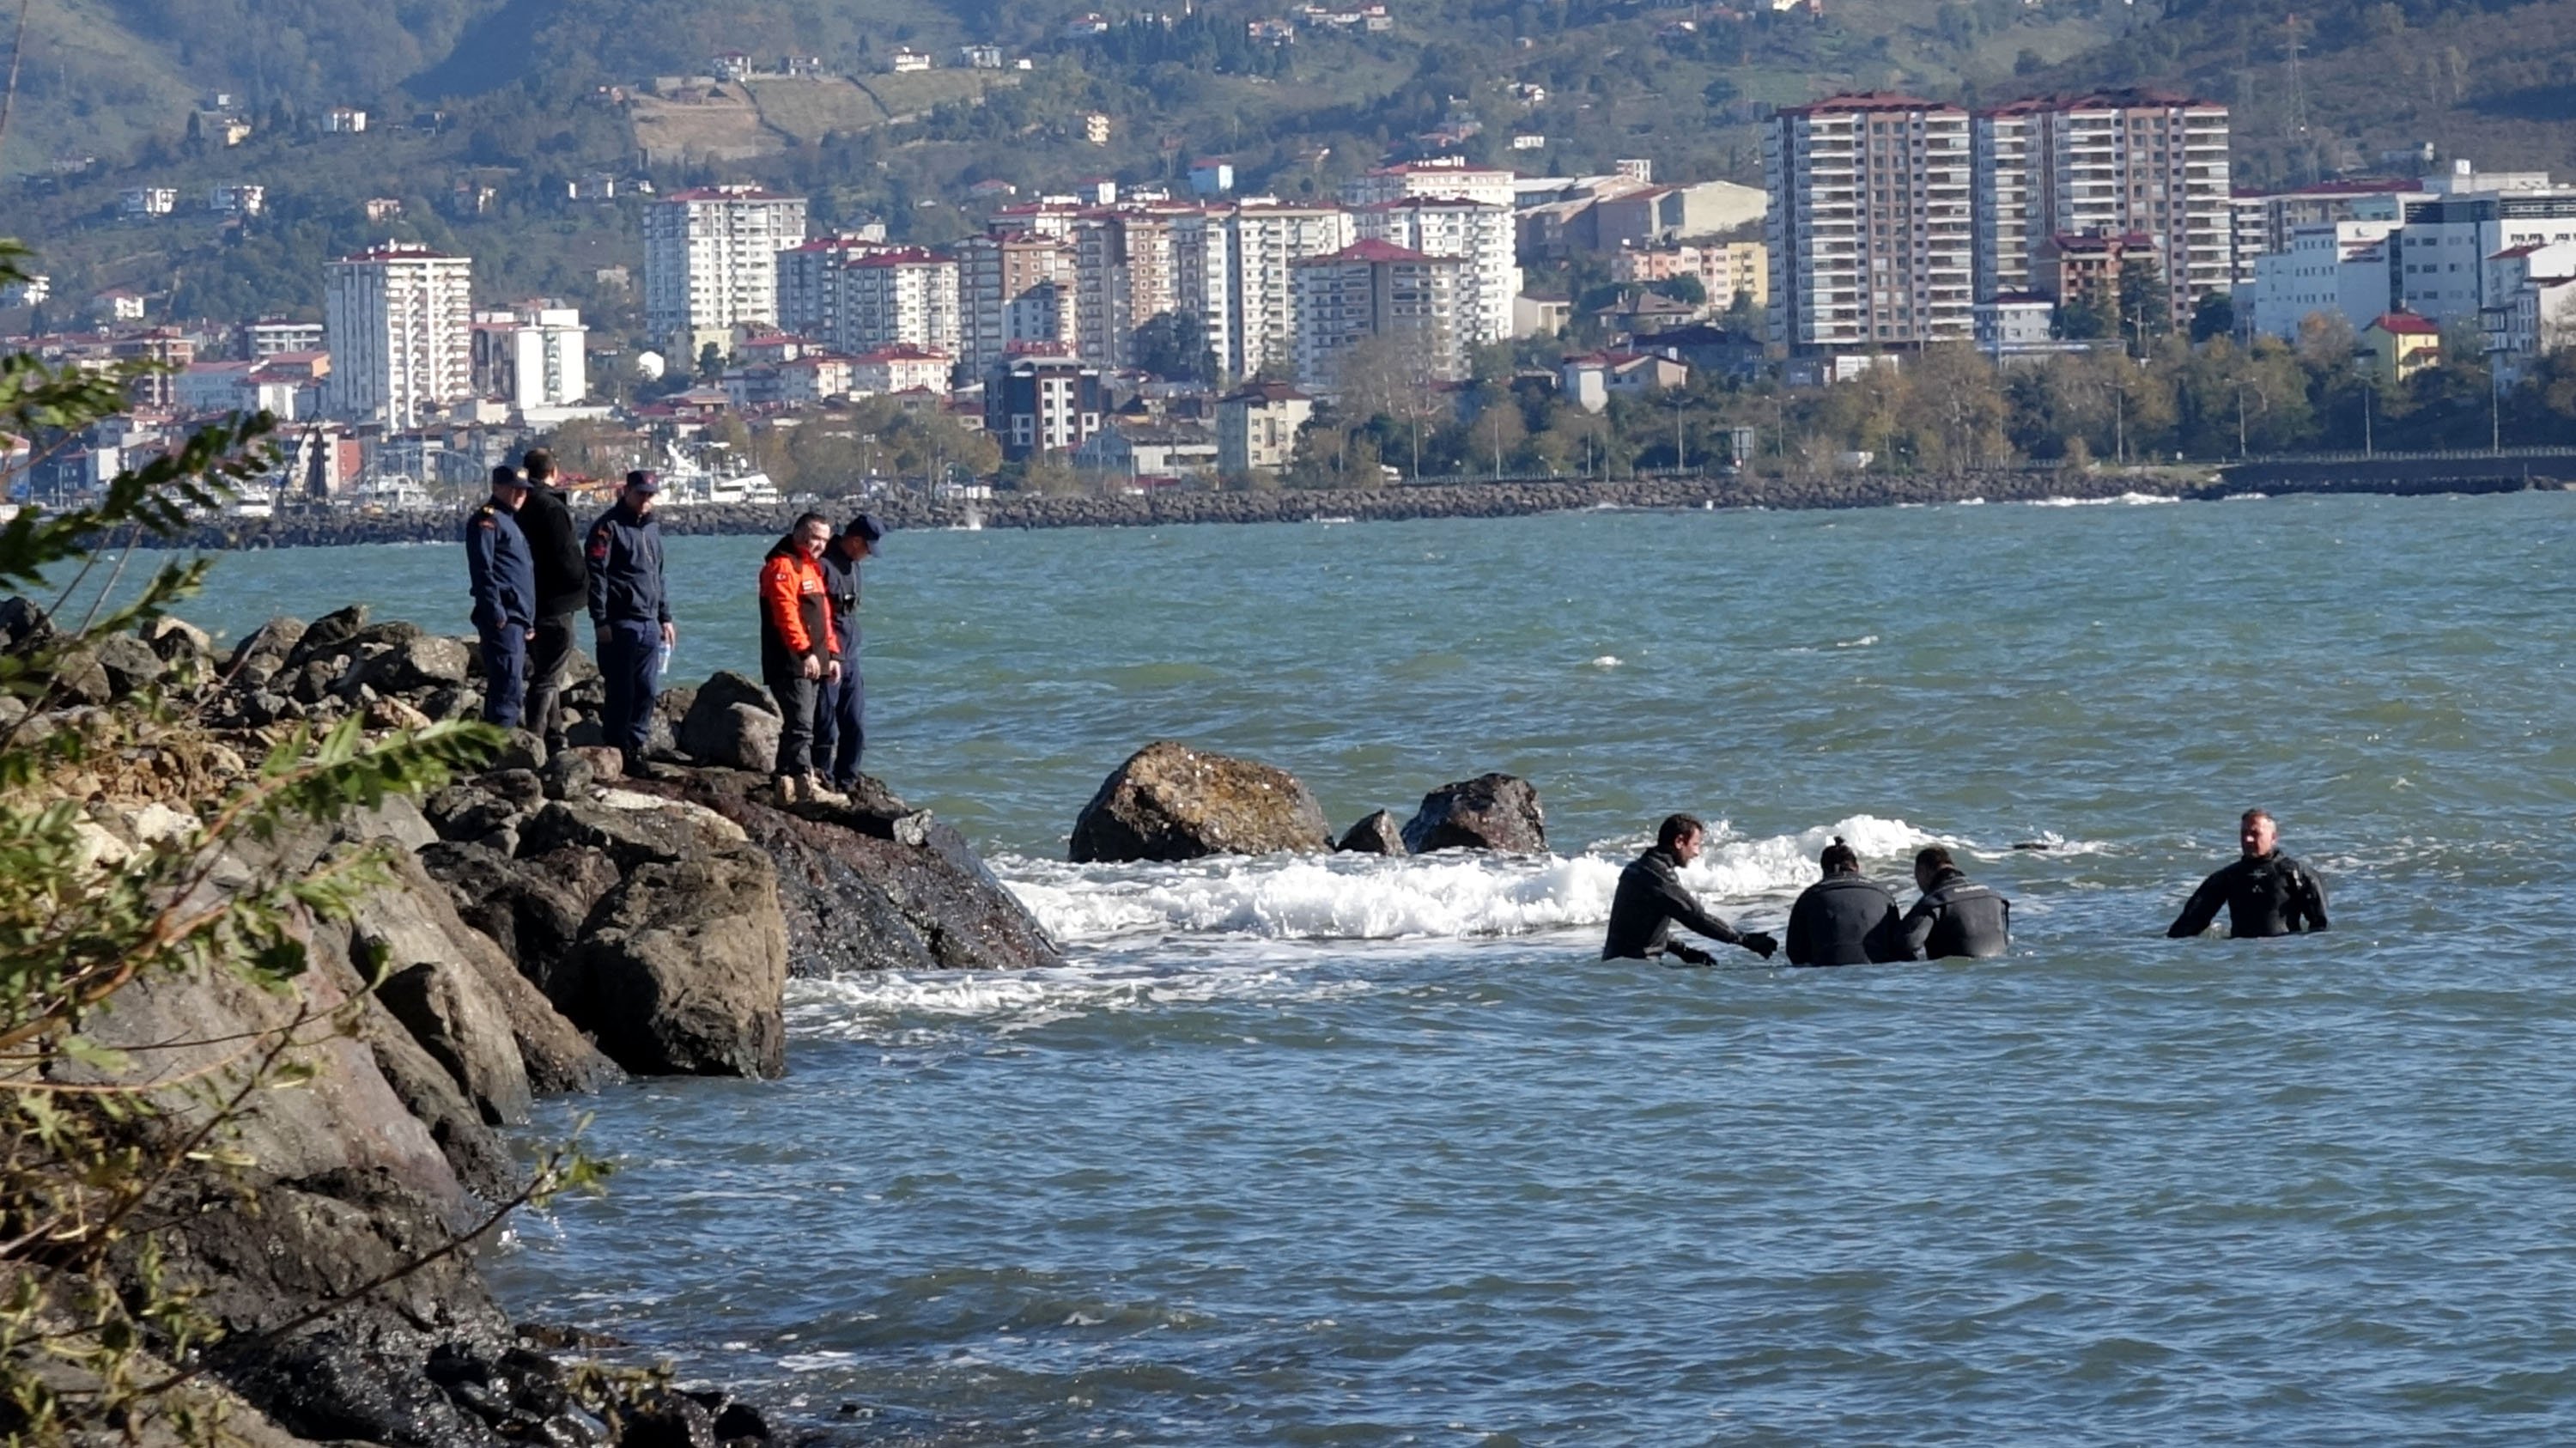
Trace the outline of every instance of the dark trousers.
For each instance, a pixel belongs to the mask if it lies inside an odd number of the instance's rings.
[[[563,736],[561,692],[576,643],[575,614],[565,613],[539,619],[529,653],[529,677],[525,711],[526,727],[552,742]]]
[[[765,670],[765,682],[780,706],[782,725],[774,772],[780,776],[809,774],[815,739],[815,720],[822,681],[804,678],[797,662],[792,660]]]
[[[842,679],[822,684],[812,755],[814,772],[838,788],[853,786],[859,778],[864,741],[864,687],[854,659],[844,659]]]
[[[600,663],[606,695],[602,723],[604,742],[632,758],[640,755],[647,740],[658,689],[658,668],[661,637],[658,623],[628,620],[611,623],[600,646]]]
[[[505,623],[498,627],[477,626],[485,677],[485,698],[482,717],[485,722],[507,728],[519,727],[528,679],[528,642],[526,629]]]

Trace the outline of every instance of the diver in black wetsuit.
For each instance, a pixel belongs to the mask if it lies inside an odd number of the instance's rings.
[[[2324,885],[2303,864],[2277,851],[2277,823],[2265,809],[2248,809],[2240,820],[2241,859],[2212,874],[2198,887],[2167,932],[2168,939],[2199,936],[2211,925],[2222,905],[2229,911],[2230,938],[2260,938],[2327,930],[2328,922]]]
[[[1918,852],[1913,870],[1921,895],[1902,922],[1907,960],[1931,960],[1957,957],[1986,958],[2004,955],[2009,945],[2009,901],[1987,888],[1969,881],[1946,848],[1931,845]]]
[[[1767,959],[1775,952],[1778,943],[1766,933],[1743,933],[1705,910],[1678,878],[1679,870],[1698,857],[1705,836],[1702,822],[1688,814],[1675,814],[1661,822],[1657,844],[1624,869],[1617,886],[1602,954],[1602,959],[1654,959],[1668,955],[1691,965],[1714,964],[1714,956],[1670,937],[1676,924],[1718,941],[1742,946]]]
[[[1858,854],[1838,836],[1819,856],[1824,878],[1803,892],[1794,905],[1786,929],[1786,953],[1791,965],[1834,966],[1907,960],[1898,912],[1891,894],[1860,874]]]

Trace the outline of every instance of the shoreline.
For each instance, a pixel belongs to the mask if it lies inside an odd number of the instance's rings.
[[[1819,478],[1650,477],[1623,481],[1554,480],[1440,483],[1351,490],[1179,491],[1111,497],[1006,496],[979,502],[931,501],[907,494],[871,499],[868,509],[893,528],[1041,529],[1530,516],[1601,508],[1823,510],[1967,502],[2103,501],[2131,494],[2206,502],[2249,494],[2486,494],[2569,487],[2555,478],[2478,473],[2474,467],[2423,476],[2331,479],[2267,476],[2191,481],[2160,473],[2013,470],[1945,475],[1871,475]],[[155,545],[203,551],[450,541],[462,512],[370,517],[331,515],[209,522]],[[809,505],[783,503],[665,508],[656,513],[670,536],[777,535]],[[851,499],[813,505],[825,511],[851,506]]]

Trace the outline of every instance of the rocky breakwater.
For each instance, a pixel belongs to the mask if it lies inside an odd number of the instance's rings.
[[[719,679],[668,700],[653,779],[617,779],[614,751],[574,746],[551,756],[534,736],[515,733],[490,765],[415,802],[402,796],[234,848],[199,888],[221,892],[259,879],[321,881],[343,866],[365,866],[364,884],[329,912],[299,908],[290,924],[306,964],[275,991],[216,970],[171,970],[138,977],[84,1024],[90,1040],[146,1061],[162,1130],[185,1131],[242,1066],[239,1043],[298,1032],[288,1059],[301,1089],[259,1090],[221,1145],[230,1169],[176,1179],[147,1203],[152,1222],[104,1285],[122,1295],[154,1272],[185,1288],[220,1335],[210,1346],[160,1345],[172,1360],[203,1371],[188,1390],[250,1443],[324,1441],[411,1445],[759,1443],[808,1437],[724,1396],[590,1374],[554,1356],[583,1334],[513,1322],[464,1251],[441,1251],[523,1190],[526,1170],[512,1134],[546,1095],[613,1089],[629,1075],[776,1076],[788,1068],[782,1002],[789,972],[1051,964],[1054,945],[955,832],[872,784],[855,803],[778,809],[739,760],[739,690]],[[45,784],[74,810],[96,877],[198,823],[294,725],[354,722],[360,732],[415,730],[480,709],[474,652],[462,642],[350,609],[313,622],[275,619],[225,651],[185,624],[94,642],[62,669],[69,683],[39,716],[0,695],[0,720],[32,739],[91,729],[148,697],[162,708],[120,748],[79,756]],[[710,763],[679,749],[680,726],[710,696],[737,727],[695,741],[738,753]],[[43,642],[41,613],[0,603],[0,651]],[[66,1330],[85,1285],[37,1275],[19,1278],[58,1299]],[[108,1068],[69,1056],[45,1068],[71,1086]]]

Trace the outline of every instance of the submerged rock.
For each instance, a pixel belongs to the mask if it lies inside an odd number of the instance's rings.
[[[1172,741],[1156,741],[1114,770],[1081,813],[1072,832],[1069,851],[1072,862],[1176,861],[1216,855],[1254,855],[1285,851],[1311,853],[1329,849],[1329,832],[1315,797],[1295,777],[1275,767],[1195,749]]]
[[[1346,831],[1334,847],[1336,852],[1402,856],[1408,853],[1400,827],[1391,812],[1381,809],[1363,818]]]
[[[1474,779],[1446,785],[1427,794],[1417,812],[1402,830],[1403,844],[1414,854],[1457,848],[1541,854],[1547,851],[1543,814],[1535,788],[1523,779],[1500,773],[1489,773]]]

